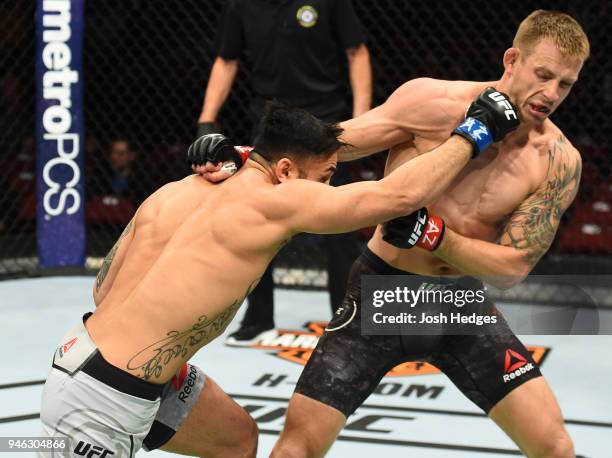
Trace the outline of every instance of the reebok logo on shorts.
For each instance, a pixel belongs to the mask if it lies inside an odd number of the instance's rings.
[[[183,385],[183,383],[187,374],[187,363],[185,363],[181,368],[178,374],[176,374],[172,377],[171,382],[172,387],[177,391],[179,391]]]
[[[516,352],[508,348],[505,355],[505,374],[503,377],[504,382],[506,383],[534,369],[534,365],[526,360],[523,356]]]
[[[184,364],[180,371],[180,373],[174,376],[172,380],[172,387],[177,391],[181,390],[177,397],[181,402],[186,403],[192,392],[196,388],[197,368],[188,364]],[[187,371],[189,365],[189,373]]]

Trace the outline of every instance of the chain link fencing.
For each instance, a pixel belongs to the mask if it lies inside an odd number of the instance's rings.
[[[34,37],[34,1],[20,1],[0,2],[0,86],[0,271],[21,272],[32,272],[36,264],[35,223],[35,152],[34,129],[35,106],[34,63],[35,44]]]
[[[215,57],[214,39],[224,0],[171,0],[163,2],[106,0],[85,2],[84,69],[84,94],[86,133],[86,204],[88,268],[96,268],[140,203],[157,187],[190,173],[183,156],[194,135],[209,72]],[[574,2],[544,1],[504,2],[500,0],[463,2],[388,0],[352,0],[362,23],[372,58],[374,81],[374,106],[383,102],[395,88],[411,78],[424,76],[447,79],[494,80],[502,74],[501,55],[510,44],[518,23],[531,11],[538,8],[565,10],[581,22],[591,41],[592,55],[582,71],[581,79],[553,119],[584,156],[583,179],[577,201],[567,213],[550,253],[537,268],[541,272],[603,273],[612,271],[612,202],[610,146],[612,123],[612,46],[606,19],[612,12],[611,1],[590,1],[588,9]],[[33,79],[35,52],[34,1],[14,0],[0,3],[0,28],[3,32],[0,47],[0,187],[0,273],[20,275],[38,273],[36,253],[35,145],[34,136],[35,88]],[[326,281],[323,249],[307,238],[285,248],[276,267],[275,282],[289,286],[323,287]],[[251,128],[248,111],[251,96],[248,65],[241,65],[230,96],[218,118],[224,132],[241,144],[249,143]],[[380,176],[384,159],[384,154],[356,163],[351,172],[354,179],[371,179]]]

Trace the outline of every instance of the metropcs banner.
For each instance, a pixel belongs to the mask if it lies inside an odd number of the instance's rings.
[[[82,90],[83,80],[82,49],[85,0],[37,0],[36,23],[37,46],[36,51],[36,76],[37,96],[36,119],[37,153],[37,235],[39,262],[41,267],[83,266],[85,261],[85,178],[83,172],[84,119]]]

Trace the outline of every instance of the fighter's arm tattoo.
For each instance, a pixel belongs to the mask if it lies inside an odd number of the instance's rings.
[[[523,252],[524,258],[532,269],[549,248],[553,240],[563,213],[573,201],[578,191],[582,167],[580,157],[562,134],[548,152],[548,168],[547,177],[538,190],[528,197],[514,212],[509,218],[502,230],[498,241],[501,245],[513,247]]]
[[[129,233],[132,226],[133,218],[127,225],[112,248],[111,249],[103,261],[100,269],[96,277],[96,293],[98,292],[104,281],[107,275],[113,260],[115,256],[119,246],[123,238]]]
[[[148,346],[132,357],[127,364],[127,369],[131,371],[140,369],[143,380],[160,377],[165,366],[175,359],[184,357],[195,347],[199,348],[201,343],[206,343],[223,332],[244,300],[254,288],[260,279],[256,279],[247,289],[243,296],[232,303],[213,319],[209,319],[207,315],[202,315],[187,331],[168,331],[167,337]]]

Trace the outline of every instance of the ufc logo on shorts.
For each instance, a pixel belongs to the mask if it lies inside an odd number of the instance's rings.
[[[504,95],[496,91],[497,92],[489,93],[489,97],[493,100],[499,105],[505,108],[505,115],[508,120],[513,119],[517,120],[518,118],[516,113],[509,102]]]
[[[103,448],[99,446],[95,446],[89,443],[83,441],[79,441],[77,445],[74,450],[74,454],[81,456],[86,456],[87,458],[91,458],[98,457],[103,458],[115,454],[114,452]]]

